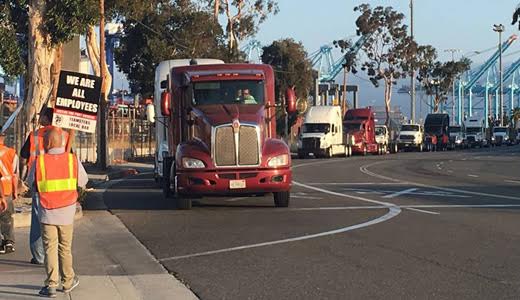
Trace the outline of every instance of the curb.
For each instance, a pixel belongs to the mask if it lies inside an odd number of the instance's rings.
[[[31,211],[26,212],[18,213],[13,214],[14,224],[14,228],[17,228],[30,227],[31,223]],[[81,205],[77,204],[76,208],[76,212],[74,218],[75,222],[83,217],[83,211]]]

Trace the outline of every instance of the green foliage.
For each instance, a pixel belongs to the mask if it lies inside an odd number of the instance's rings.
[[[28,28],[29,18],[28,11],[30,2],[22,0],[0,0],[0,65],[4,70],[8,76],[17,76],[23,74],[27,68],[28,34]],[[47,38],[48,47],[53,47],[61,43],[67,42],[75,35],[84,33],[88,25],[93,24],[97,21],[98,16],[99,2],[95,0],[48,0],[46,3],[46,9],[42,12],[43,20],[42,32]]]
[[[271,65],[275,72],[275,79],[276,93],[279,97],[289,86],[295,86],[295,90],[298,98],[302,98],[306,99],[310,90],[313,86],[313,74],[311,62],[307,58],[307,54],[302,43],[295,42],[292,38],[275,41],[270,45],[263,48],[263,53],[261,58],[263,63]]]
[[[26,48],[27,50],[26,35],[20,35],[20,33],[27,33],[27,10],[24,5],[23,1],[16,3],[12,3],[9,1],[0,1],[0,64],[8,78],[24,74],[27,56]]]
[[[423,87],[427,95],[435,95],[435,105],[434,110],[437,111],[440,103],[447,99],[447,95],[451,92],[455,81],[459,76],[470,69],[471,62],[468,58],[464,58],[458,61],[450,61],[446,62],[434,61],[429,61],[418,68],[418,79]]]
[[[75,35],[85,33],[88,27],[88,26],[96,23],[99,17],[99,1],[93,0],[48,0],[44,20],[44,31],[49,35],[50,41],[47,41],[52,45],[56,45],[70,41]]]
[[[307,54],[302,43],[295,42],[293,39],[288,38],[275,41],[270,45],[263,48],[263,53],[261,58],[263,63],[271,65],[275,73],[275,92],[279,101],[288,87],[294,86],[297,97],[301,99],[307,99],[310,90],[313,86],[314,80],[311,62],[307,58]],[[285,131],[285,107],[278,107],[276,112],[277,124],[277,132],[281,133]],[[290,127],[296,119],[296,114],[289,116],[288,123]]]
[[[380,80],[384,80],[386,85],[391,84],[395,84],[395,79],[404,78],[407,74],[413,55],[418,46],[407,33],[407,26],[403,24],[404,14],[396,11],[391,7],[386,7],[378,6],[372,9],[369,4],[361,4],[354,9],[362,14],[356,19],[357,35],[363,35],[367,37],[362,47],[363,52],[366,54],[367,60],[362,63],[361,69],[367,72],[370,81],[377,87]]]
[[[353,44],[351,40],[350,39],[347,39],[343,40],[337,40],[333,41],[334,46],[338,48],[340,48],[341,52],[344,53],[345,62],[343,66],[347,71],[348,72],[357,73],[357,55],[352,50]]]
[[[229,40],[231,35],[239,41],[255,35],[257,33],[259,25],[265,21],[269,15],[277,14],[279,10],[277,2],[274,0],[219,0],[219,13],[226,16],[227,20],[225,27]],[[207,4],[208,8],[213,9],[215,5],[215,0],[202,0],[201,2]],[[229,51],[233,54],[237,54],[238,45],[236,43],[232,46],[230,42],[229,47]]]
[[[188,1],[178,1],[174,3],[161,4],[159,8],[150,10],[143,15],[142,19],[128,18],[124,23],[124,34],[120,41],[120,47],[116,50],[115,59],[121,71],[127,75],[131,90],[135,93],[140,93],[146,96],[153,94],[154,86],[154,76],[155,68],[161,61],[170,59],[203,57],[208,58],[225,58],[225,38],[220,26],[209,12],[199,10]]]

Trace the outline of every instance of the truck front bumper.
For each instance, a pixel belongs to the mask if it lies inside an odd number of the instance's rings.
[[[257,194],[289,191],[292,183],[292,172],[290,168],[285,168],[281,169],[253,169],[247,170],[239,169],[212,171],[204,171],[198,170],[177,172],[177,183],[178,193],[182,195],[205,196],[216,196]],[[232,189],[232,180],[234,184]]]

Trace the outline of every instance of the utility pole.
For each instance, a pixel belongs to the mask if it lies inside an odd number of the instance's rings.
[[[455,123],[455,78],[453,78],[452,87],[452,114],[451,119],[454,125]],[[443,51],[447,52],[451,52],[452,62],[454,62],[454,55],[456,52],[460,52],[460,49],[456,49],[450,48],[452,49],[446,49]]]
[[[98,121],[100,122],[99,140],[97,152],[98,156],[97,157],[99,167],[103,170],[107,170],[107,144],[106,115],[107,107],[105,91],[106,64],[105,43],[105,23],[104,0],[100,0],[99,4],[100,14],[100,24],[99,28],[100,34],[100,76],[102,81],[101,90],[100,109]]]
[[[410,117],[411,123],[415,123],[415,95],[416,92],[415,87],[415,71],[414,68],[411,72],[411,90],[410,97],[411,95],[410,112]],[[414,39],[414,34],[413,27],[414,29],[413,10],[414,12],[413,5],[413,0],[410,0],[410,30],[410,34],[412,39]]]
[[[500,126],[504,126],[503,113],[503,74],[502,53],[502,33],[505,29],[504,25],[502,24],[494,24],[493,27],[493,31],[498,32],[499,38],[499,94],[500,92],[499,99],[499,107],[498,111],[499,115]]]

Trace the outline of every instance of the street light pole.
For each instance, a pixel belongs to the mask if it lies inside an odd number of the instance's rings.
[[[498,111],[499,115],[500,126],[504,126],[503,113],[503,74],[502,53],[502,33],[505,29],[504,25],[502,24],[494,24],[493,27],[493,31],[498,32],[499,38],[499,94],[500,92],[499,99],[499,107]]]
[[[452,116],[451,118],[454,125],[455,123],[455,78],[453,78],[452,87]],[[454,62],[454,55],[456,52],[460,52],[460,49],[455,49],[451,48],[453,49],[447,49],[443,50],[446,52],[450,52],[452,57],[452,62]]]
[[[415,78],[415,70],[411,70],[411,87],[410,94],[411,98],[410,109],[410,117],[411,123],[415,123],[415,105],[416,99]],[[413,41],[414,37],[414,32],[413,30],[414,26],[413,13],[414,9],[413,8],[413,0],[410,0],[410,35]]]

